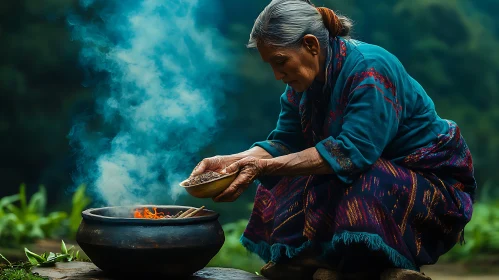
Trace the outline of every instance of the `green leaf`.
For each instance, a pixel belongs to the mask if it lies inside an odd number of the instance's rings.
[[[51,261],[55,259],[56,258],[56,254],[52,253],[54,252],[49,252],[48,257],[46,257],[46,261]]]
[[[1,254],[0,253],[0,258],[1,258],[6,261],[9,265],[11,268],[12,266],[12,265],[10,261],[5,257]]]
[[[0,199],[0,209],[4,210],[2,209],[4,208],[8,205],[13,203],[19,200],[20,198],[19,194],[17,194],[15,195],[7,196]]]
[[[61,240],[61,251],[63,254],[67,254],[68,252],[68,250],[63,240]]]
[[[15,226],[19,221],[16,215],[12,214],[13,213],[8,213],[0,218],[0,237],[5,236],[16,234],[18,232],[14,229],[16,228]]]
[[[32,265],[37,265],[46,261],[46,259],[42,258],[43,257],[39,255],[30,251],[26,248],[24,248],[25,253],[29,261]]]
[[[26,186],[23,182],[20,187],[20,191],[19,195],[20,197],[21,209],[23,213],[26,213],[27,211],[26,194]]]
[[[29,213],[33,213],[41,215],[45,212],[47,198],[46,191],[44,187],[45,186],[39,186],[39,191],[34,194],[33,195],[30,200],[28,207],[28,211]]]
[[[91,202],[90,198],[85,195],[86,187],[83,183],[77,189],[74,194],[72,198],[72,208],[71,213],[69,217],[69,224],[70,232],[73,237],[75,236],[82,219],[81,213]]]
[[[40,226],[40,224],[36,222],[31,224],[27,224],[31,226],[31,228],[30,230],[26,230],[26,237],[29,239],[42,239],[46,237],[45,233]]]
[[[81,251],[77,250],[75,255],[75,259],[78,260],[79,258],[79,252]]]
[[[68,254],[62,254],[57,256],[51,261],[57,262],[66,261],[67,261],[68,258],[69,260],[70,255]]]
[[[7,204],[5,208],[10,212],[15,215],[19,218],[19,220],[23,221],[25,216],[22,212],[20,208],[12,204]]]
[[[67,213],[63,212],[52,212],[46,217],[47,219],[47,224],[49,224],[58,223],[67,218]]]

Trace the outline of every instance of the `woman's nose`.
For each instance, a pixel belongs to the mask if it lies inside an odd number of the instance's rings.
[[[273,68],[274,75],[276,80],[282,80],[285,76],[285,74],[281,72],[274,69]]]

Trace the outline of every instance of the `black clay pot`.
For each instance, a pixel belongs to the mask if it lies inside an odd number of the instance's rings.
[[[157,207],[158,212],[174,214],[189,209],[189,207],[177,206],[141,205],[130,207],[109,207],[89,209],[82,212],[83,219],[77,232],[76,241],[94,264],[104,271],[113,274],[132,275],[158,274],[174,277],[186,277],[205,267],[218,252],[225,241],[224,232],[218,220],[219,214],[209,210],[204,210],[195,217],[189,218],[163,219],[153,220],[132,218],[134,209],[141,207]]]

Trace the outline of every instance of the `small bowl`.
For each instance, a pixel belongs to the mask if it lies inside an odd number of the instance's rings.
[[[216,196],[221,193],[227,188],[229,187],[232,182],[237,177],[238,171],[222,176],[200,184],[187,186],[184,184],[189,180],[187,179],[180,183],[180,186],[185,188],[189,194],[195,197],[200,198],[211,198]]]

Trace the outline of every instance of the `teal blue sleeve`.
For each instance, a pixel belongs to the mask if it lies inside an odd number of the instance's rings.
[[[343,123],[341,133],[335,138],[330,136],[317,144],[316,148],[321,156],[326,160],[340,179],[346,183],[352,183],[353,178],[367,169],[378,160],[387,144],[394,138],[397,132],[401,109],[396,92],[395,86],[392,82],[391,73],[386,66],[380,64],[368,65],[362,60],[351,72],[347,80],[342,94],[347,94],[348,98],[343,111]]]
[[[301,151],[304,149],[305,142],[303,134],[301,130],[301,123],[298,108],[299,101],[300,96],[291,88],[287,85],[285,92],[282,94],[280,99],[281,109],[276,127],[268,136],[266,141],[255,142],[251,147],[258,146],[264,149],[274,157],[281,156]]]
[[[281,109],[276,127],[269,135],[266,141],[255,142],[251,147],[258,146],[266,150],[273,157],[277,157],[304,150],[305,140],[301,128],[301,122],[299,112],[299,103],[301,98],[301,94],[296,93],[291,87],[287,86],[285,92],[282,94],[280,99]],[[271,189],[278,183],[282,176],[261,176],[257,179],[266,189]]]

